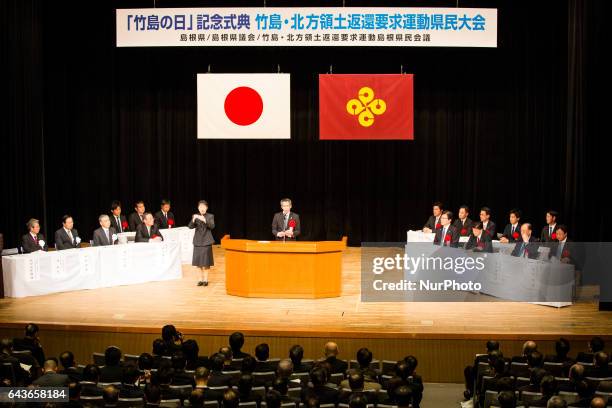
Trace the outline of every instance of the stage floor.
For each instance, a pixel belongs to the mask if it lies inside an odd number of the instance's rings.
[[[106,331],[134,333],[158,331],[161,326],[170,322],[185,332],[196,334],[222,334],[238,329],[252,335],[275,336],[344,337],[434,339],[523,339],[529,337],[544,339],[554,339],[560,336],[612,335],[612,312],[598,312],[596,303],[587,302],[560,309],[538,305],[512,302],[418,303],[361,303],[360,298],[360,248],[348,248],[343,256],[343,291],[341,297],[326,299],[266,299],[234,297],[225,294],[224,265],[224,250],[217,245],[214,249],[216,266],[211,270],[209,287],[196,287],[197,269],[187,265],[183,265],[184,277],[178,280],[64,293],[17,299],[0,299],[0,328],[22,328],[24,323],[32,321],[59,330],[76,329],[88,331]]]

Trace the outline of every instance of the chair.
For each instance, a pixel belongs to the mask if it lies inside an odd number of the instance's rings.
[[[285,403],[281,403],[281,408],[297,408],[297,404],[292,402],[283,402]]]
[[[571,404],[580,400],[580,395],[576,392],[559,391],[558,395],[564,399],[567,403],[568,405]]]
[[[563,363],[545,362],[544,361],[543,368],[546,370],[556,377],[564,377],[563,368]]]
[[[518,388],[522,387],[530,384],[530,379],[525,377],[516,377],[515,382],[515,387]]]
[[[218,408],[219,406],[219,405],[218,401],[212,400],[208,400],[204,402],[204,407],[209,408]]]
[[[234,382],[235,383],[237,383],[241,376],[241,371],[239,370],[233,370],[229,371],[222,371],[222,374],[231,375]]]
[[[301,382],[310,380],[309,379],[309,373],[293,373],[290,377],[290,379],[297,379],[301,381]]]
[[[486,392],[485,390],[484,401],[484,408],[488,408],[492,406],[497,400],[498,393],[497,391],[487,390]]]
[[[397,362],[396,361],[386,360],[382,360],[382,374],[385,375],[394,375],[397,364]]]
[[[530,377],[531,373],[529,369],[528,363],[524,363],[512,362],[510,366],[510,374],[514,375],[516,377]]]
[[[102,382],[98,382],[97,385],[97,387],[102,389],[110,385],[117,387],[121,386],[121,382],[107,382],[109,383]]]
[[[377,407],[380,408],[398,408],[397,405],[380,404],[377,404]]]
[[[129,363],[134,363],[137,367],[139,357],[138,355],[126,354],[124,354],[124,362]]]
[[[273,382],[275,378],[275,372],[271,371],[267,372],[253,372],[252,375],[255,383],[261,383],[263,382],[265,384]]]
[[[597,389],[598,386],[601,381],[605,381],[612,380],[612,378],[603,378],[589,377],[585,377],[585,381],[588,383],[590,388],[593,389]]]
[[[223,392],[229,389],[229,387],[225,386],[218,386],[214,387],[206,387],[211,390],[216,390],[223,391]]]
[[[521,395],[521,398],[522,402],[529,403],[537,400],[543,397],[543,393],[535,392],[523,391]]]
[[[92,357],[93,363],[99,367],[103,367],[105,364],[105,357],[104,353],[96,352],[95,351],[92,355]]]
[[[302,389],[298,387],[293,387],[295,388],[289,388],[288,391],[288,396],[292,398],[300,398]]]
[[[239,407],[244,408],[255,408],[257,407],[257,403],[254,401],[250,401],[252,402],[240,402],[238,405]]]
[[[336,384],[336,385],[340,385],[340,384],[344,378],[344,375],[341,373],[335,373],[330,375],[330,382]]]
[[[335,408],[335,404],[330,403],[328,404],[320,404],[320,408]]]
[[[31,350],[13,350],[11,353],[12,355],[16,357],[25,356],[31,356],[32,354]]]
[[[230,366],[231,366],[233,370],[240,370],[242,367],[243,358],[234,358],[236,359],[232,359],[231,362]]]
[[[80,401],[82,402],[91,403],[97,405],[102,404],[103,402],[103,398],[100,394],[100,396],[80,396]]]
[[[384,374],[380,376],[379,381],[383,389],[386,389],[389,381],[392,377],[393,378],[391,375],[386,375]]]
[[[120,398],[119,397],[117,406],[120,407],[142,407],[144,403],[143,398]]]
[[[257,387],[253,387],[251,388],[251,392],[262,397],[262,399],[265,399],[266,389],[264,386],[259,386]]]
[[[380,370],[380,367],[381,363],[379,360],[375,360],[373,359],[369,365],[369,368],[372,369],[376,370]],[[349,368],[358,368],[359,366],[357,360],[349,360]]]
[[[190,396],[193,389],[192,385],[188,384],[184,385],[170,385],[169,388],[176,391],[181,395],[182,399],[188,399]]]
[[[181,406],[181,401],[178,399],[171,399],[169,400],[161,400],[160,403],[159,407],[170,408],[180,408]]]

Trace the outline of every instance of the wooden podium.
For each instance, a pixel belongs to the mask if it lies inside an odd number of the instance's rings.
[[[246,297],[285,298],[315,298],[338,297],[341,293],[342,252],[346,247],[347,237],[343,237],[341,241],[259,241],[240,239],[231,239],[227,234],[221,241],[221,245],[225,250],[226,289],[228,294]]]

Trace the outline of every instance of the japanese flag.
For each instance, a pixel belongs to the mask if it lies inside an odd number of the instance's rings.
[[[197,134],[198,139],[290,139],[290,74],[197,74],[197,97],[198,125]]]

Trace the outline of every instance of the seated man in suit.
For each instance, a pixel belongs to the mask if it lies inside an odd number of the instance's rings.
[[[302,388],[301,397],[302,402],[305,403],[312,398],[318,400],[320,404],[336,404],[339,397],[339,392],[337,389],[328,387],[328,373],[324,367],[320,366],[313,368],[310,373],[310,386]]]
[[[155,220],[155,224],[161,229],[168,229],[174,227],[175,221],[174,214],[170,211],[171,205],[170,201],[164,198],[161,202],[160,210],[156,213],[154,218]]]
[[[73,219],[70,215],[64,215],[62,218],[62,228],[58,229],[55,233],[55,246],[57,250],[63,250],[67,249],[78,248],[81,241],[81,239],[78,235],[78,231],[74,228],[74,224]]]
[[[44,235],[40,231],[40,227],[39,220],[33,218],[28,221],[27,225],[29,232],[22,236],[22,248],[24,253],[29,253],[39,251],[47,251],[48,247]]]
[[[535,239],[532,235],[532,227],[530,223],[525,223],[521,225],[521,239],[515,243],[516,245],[511,254],[512,256],[519,257],[527,257],[531,259],[536,259],[538,256],[538,245]]]
[[[440,221],[439,221],[443,211],[443,206],[441,202],[438,201],[433,203],[432,210],[432,215],[428,219],[426,223],[423,228],[423,232],[427,233],[431,233],[435,231],[440,225]]]
[[[68,385],[69,377],[64,374],[58,374],[57,371],[58,370],[57,361],[53,358],[45,361],[44,363],[43,370],[44,374],[33,382],[34,385],[48,387],[63,387]]]
[[[600,351],[595,353],[593,361],[593,367],[587,368],[585,372],[585,377],[602,378],[608,378],[612,377],[612,371],[609,366],[610,358],[608,354],[604,351]]]
[[[300,345],[293,345],[289,351],[289,356],[293,365],[293,372],[300,373],[309,372],[313,365],[308,363],[306,364],[302,363],[304,352],[304,348]]]
[[[24,338],[15,338],[13,341],[13,346],[15,351],[30,351],[32,355],[37,361],[39,366],[43,366],[44,362],[46,361],[45,354],[40,342],[38,325],[34,323],[28,323],[25,328]]]
[[[327,342],[324,349],[325,357],[325,361],[330,365],[331,369],[330,374],[342,373],[343,374],[347,371],[348,367],[348,363],[345,361],[337,358],[339,351],[337,344],[334,342]]]
[[[280,201],[281,209],[282,211],[275,214],[272,222],[272,233],[276,240],[295,240],[300,235],[301,229],[299,215],[291,211],[292,205],[292,200],[288,198],[284,198]]]
[[[468,241],[465,246],[465,250],[472,250],[475,252],[493,252],[492,240],[490,236],[484,233],[483,226],[481,222],[475,222],[472,227],[472,233]]]
[[[59,371],[60,374],[64,374],[68,376],[70,382],[80,382],[83,376],[83,372],[82,368],[79,368],[75,362],[74,354],[69,351],[64,351],[60,356],[60,362],[63,370]]]
[[[557,226],[557,221],[559,214],[556,210],[549,210],[546,214],[546,226],[544,226],[541,232],[540,239],[541,242],[549,242],[557,240],[556,234]]]
[[[556,242],[552,242],[551,249],[549,253],[549,258],[554,257],[564,263],[568,263],[572,264],[577,265],[577,258],[576,254],[577,250],[573,246],[571,240],[568,239],[567,230],[567,226],[563,225],[558,225],[556,231]]]
[[[113,245],[116,243],[117,239],[116,231],[111,225],[110,217],[105,214],[99,215],[99,220],[100,228],[96,229],[93,234],[93,246],[102,246]]]
[[[592,363],[595,353],[605,350],[605,342],[602,338],[598,336],[594,336],[589,340],[588,345],[588,350],[579,352],[576,359],[577,362],[588,363]]]
[[[113,346],[109,346],[105,351],[105,365],[100,368],[100,372],[99,381],[103,383],[117,382],[121,382],[123,377],[123,369],[121,365],[121,361],[122,353],[120,349]]]
[[[482,224],[483,230],[486,235],[489,235],[492,240],[496,238],[496,226],[494,222],[490,220],[491,214],[491,209],[485,206],[480,209],[479,217]]]
[[[512,209],[509,214],[509,224],[506,225],[502,236],[500,239],[500,242],[505,243],[512,243],[517,241],[520,237],[520,222],[521,214],[520,210],[516,209]]]
[[[269,361],[269,346],[267,343],[263,343],[256,346],[255,351],[255,356],[257,360],[255,372],[272,372],[276,371],[276,365],[272,362]]]
[[[122,209],[120,201],[115,200],[111,204],[111,214],[110,219],[111,225],[115,230],[118,233],[129,231],[129,225],[125,216],[121,214]]]
[[[138,226],[143,223],[144,216],[145,212],[145,206],[143,201],[140,200],[135,203],[134,212],[130,215],[128,219],[129,229],[131,231],[135,231]]]
[[[244,345],[244,341],[245,341],[243,333],[239,332],[233,332],[229,337],[229,345],[232,350],[232,354],[234,359],[243,359],[251,354],[246,353],[241,350]]]
[[[158,226],[154,224],[154,219],[151,213],[145,213],[143,223],[138,226],[136,230],[135,242],[156,242],[163,241],[163,237],[160,232]]]
[[[453,217],[453,213],[450,211],[444,211],[439,219],[441,226],[436,229],[435,235],[433,243],[435,245],[455,247],[458,247],[459,239],[459,233],[451,224]]]
[[[226,374],[222,372],[224,366],[224,362],[225,358],[221,353],[216,353],[210,358],[211,370],[207,383],[208,387],[218,387],[225,386],[229,387],[233,385],[234,380],[231,374]]]
[[[471,229],[473,222],[469,217],[469,207],[463,204],[459,209],[458,214],[458,218],[453,222],[453,226],[459,233],[460,237],[467,236],[471,236]]]

